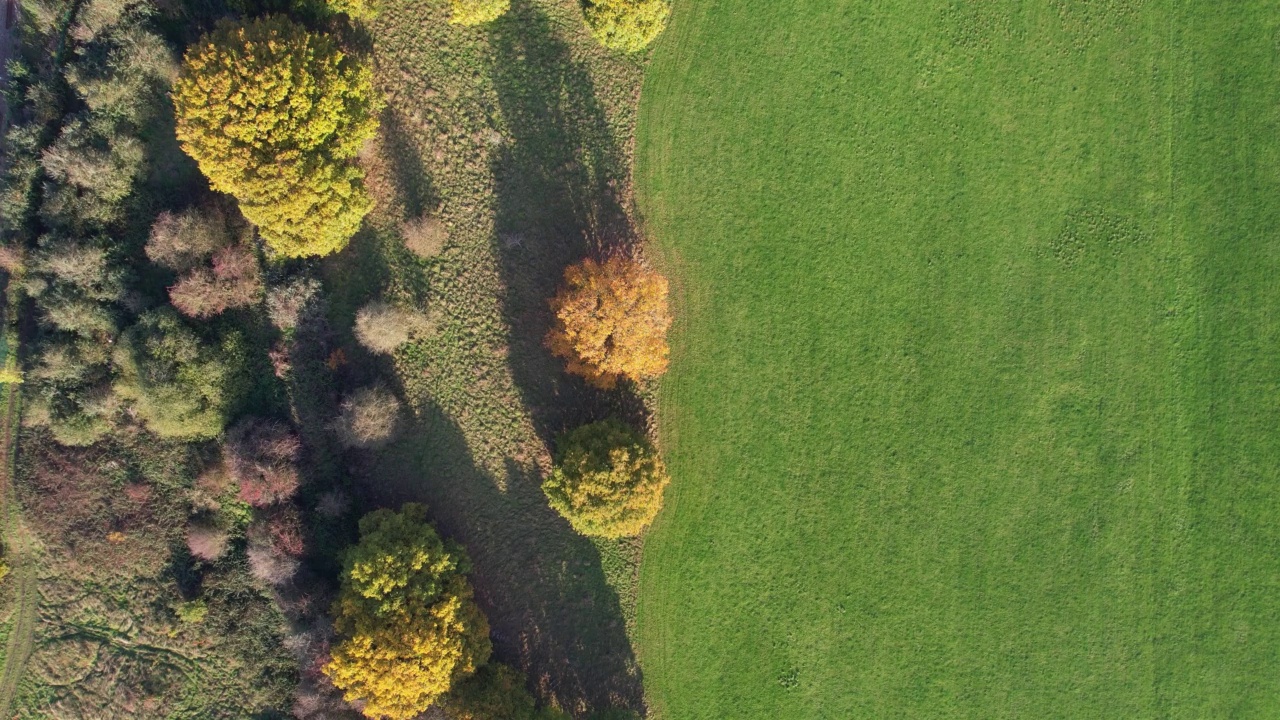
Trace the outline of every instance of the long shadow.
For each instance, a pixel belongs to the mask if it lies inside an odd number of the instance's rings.
[[[393,177],[397,199],[404,209],[406,218],[418,218],[427,212],[435,209],[439,202],[425,169],[425,165],[417,146],[406,132],[399,115],[393,108],[387,107],[381,115],[379,132],[382,136],[381,151]]]
[[[539,479],[514,460],[507,465],[512,478],[505,493],[473,461],[460,429],[437,408],[428,404],[392,446],[360,456],[370,505],[395,505],[408,501],[426,502],[434,525],[443,533],[463,543],[473,559],[477,599],[490,620],[497,659],[525,669],[540,696],[551,697],[578,717],[609,709],[642,710],[643,698],[640,674],[626,634],[619,598],[606,582],[595,546],[577,534],[547,505],[539,487]]]
[[[563,363],[551,356],[542,343],[552,318],[548,303],[561,281],[565,267],[586,257],[629,251],[637,241],[618,190],[627,182],[628,170],[587,69],[573,59],[568,48],[539,7],[517,0],[506,18],[494,24],[491,37],[496,57],[491,71],[501,111],[510,136],[493,164],[497,195],[496,243],[507,290],[505,312],[510,331],[510,359],[514,377],[543,441],[552,447],[557,435],[573,426],[616,413],[643,421],[643,405],[629,392],[600,393],[563,374]]]

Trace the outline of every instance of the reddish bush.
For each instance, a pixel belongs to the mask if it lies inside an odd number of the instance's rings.
[[[239,496],[241,500],[256,507],[266,507],[289,499],[296,491],[300,480],[296,466],[301,447],[298,437],[284,423],[248,418],[237,424],[229,433],[224,451],[229,472],[239,486]]]
[[[257,261],[250,250],[241,246],[232,246],[221,249],[214,255],[212,268],[199,268],[182,277],[169,291],[171,302],[183,314],[192,317],[209,317],[217,315],[230,308],[250,305],[259,298],[262,288]]]
[[[268,546],[281,553],[294,557],[300,557],[305,551],[304,529],[298,511],[292,505],[271,510],[261,516],[249,529],[249,541],[255,545]]]

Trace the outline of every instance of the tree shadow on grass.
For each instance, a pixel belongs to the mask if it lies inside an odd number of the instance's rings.
[[[637,239],[622,203],[628,169],[590,75],[538,7],[517,0],[506,18],[494,24],[490,37],[496,59],[491,71],[508,137],[493,163],[497,203],[496,244],[507,291],[504,310],[510,331],[510,358],[513,375],[542,440],[550,447],[566,429],[613,414],[641,423],[645,422],[643,403],[625,389],[604,394],[563,373],[563,362],[551,356],[542,343],[553,318],[547,302],[561,283],[565,267],[586,257],[632,251]]]
[[[577,716],[614,708],[639,710],[644,706],[640,674],[626,634],[619,598],[606,582],[596,547],[575,532],[547,505],[539,487],[539,478],[523,465],[512,461],[507,464],[511,479],[505,492],[483,471],[475,466],[459,427],[435,407],[427,405],[390,447],[359,455],[371,505],[396,506],[409,500],[427,503],[432,521],[441,533],[462,542],[473,559],[477,599],[490,620],[497,659],[525,669],[539,696],[552,698]]]

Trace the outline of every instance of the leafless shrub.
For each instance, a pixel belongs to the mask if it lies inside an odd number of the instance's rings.
[[[314,313],[318,313],[321,286],[319,282],[312,278],[295,278],[287,283],[271,288],[267,296],[268,314],[273,324],[282,331],[295,329]]]
[[[192,271],[179,280],[169,291],[170,298],[174,306],[186,316],[201,318],[215,316],[230,308],[250,305],[260,298],[261,286],[257,261],[252,252],[242,246],[230,246],[217,251],[214,256],[212,269],[200,268]]]
[[[189,523],[187,533],[187,544],[190,551],[193,556],[209,562],[217,561],[225,554],[229,538],[227,532],[204,520],[194,520]]]
[[[294,557],[300,557],[305,552],[305,543],[304,532],[300,516],[293,506],[284,506],[264,512],[249,528],[248,538],[251,543],[256,545],[269,546],[281,553]]]
[[[251,544],[247,551],[250,572],[258,580],[268,585],[279,586],[288,583],[296,574],[300,565],[298,560],[283,553],[268,545],[261,545]]]
[[[407,342],[415,335],[423,335],[429,333],[433,327],[433,323],[425,313],[392,306],[382,301],[375,301],[367,304],[358,311],[355,322],[355,334],[360,343],[373,352],[378,353],[390,353]]]
[[[358,390],[341,403],[339,415],[331,426],[338,436],[339,440],[345,447],[360,448],[377,447],[389,441],[394,435],[401,410],[400,402],[391,391],[381,384]]]
[[[5,245],[0,247],[0,268],[11,274],[22,268],[25,260],[25,251],[20,245]]]
[[[322,494],[319,498],[316,507],[316,512],[325,517],[335,519],[342,516],[350,509],[351,503],[350,498],[343,492],[339,490],[330,490]]]
[[[154,262],[177,272],[182,272],[196,267],[218,250],[231,244],[233,238],[225,215],[221,210],[192,208],[177,214],[166,212],[161,213],[153,225],[145,250],[148,257]]]
[[[448,230],[442,221],[429,215],[403,222],[401,229],[406,248],[419,257],[424,259],[436,256],[444,249],[449,237]]]
[[[229,473],[238,486],[240,499],[256,507],[265,507],[288,499],[295,493],[300,481],[296,465],[301,449],[299,438],[287,426],[280,422],[246,418],[229,431],[224,451]]]

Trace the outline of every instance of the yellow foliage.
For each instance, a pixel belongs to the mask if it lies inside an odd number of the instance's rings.
[[[664,29],[671,10],[667,0],[587,0],[584,9],[584,17],[591,32],[604,47],[629,52],[636,52],[648,46]]]
[[[617,538],[637,535],[650,524],[662,506],[663,492],[669,480],[664,464],[654,448],[640,434],[617,420],[610,419],[581,427],[567,434],[561,441],[561,451],[556,466],[542,485],[550,505],[569,521],[577,532],[590,536]]]
[[[510,7],[510,0],[451,0],[452,13],[449,21],[454,24],[472,26],[491,22],[506,13]]]
[[[177,136],[184,150],[195,159],[214,189],[236,197],[246,218],[257,225],[264,240],[278,253],[291,257],[328,254],[344,248],[373,204],[363,186],[363,173],[348,162],[376,131],[379,105],[368,63],[346,54],[330,36],[311,32],[284,17],[273,16],[238,25],[225,22],[190,48],[172,94],[177,113]]]
[[[565,269],[565,285],[550,303],[556,320],[546,339],[547,347],[556,355],[566,359],[566,371],[582,376],[590,383],[603,389],[611,389],[622,377],[634,380],[661,375],[667,369],[669,352],[666,337],[671,321],[668,305],[668,284],[665,278],[630,258],[616,257],[601,263],[589,259]]]
[[[472,588],[463,574],[469,564],[462,549],[444,543],[425,520],[425,506],[407,503],[400,513],[379,509],[360,520],[361,541],[347,553],[340,596],[334,607],[335,627],[341,638],[324,670],[349,701],[364,701],[364,712],[368,717],[407,720],[420,714],[488,660],[491,649],[488,624],[473,598]]]

